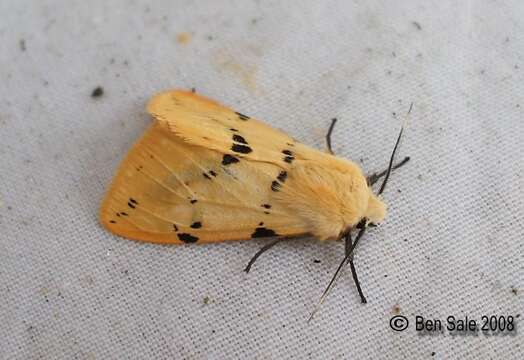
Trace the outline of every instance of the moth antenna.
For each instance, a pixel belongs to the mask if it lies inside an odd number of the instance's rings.
[[[368,186],[374,185],[379,179],[385,175],[389,177],[390,170],[391,171],[399,168],[410,160],[410,156],[406,156],[403,160],[396,164],[392,166],[392,160],[394,157],[395,152],[398,146],[399,141],[404,128],[407,128],[409,117],[408,115],[411,113],[413,106],[413,102],[412,102],[406,115],[406,119],[405,119],[401,128],[401,131],[399,135],[399,139],[397,139],[397,142],[393,151],[392,158],[390,159],[390,163],[387,169],[379,173],[374,173],[366,177],[367,182]],[[384,191],[383,187],[385,187],[385,183],[383,183],[381,189],[378,194],[380,194]],[[386,182],[387,179],[383,181]]]
[[[412,101],[410,104],[410,106],[403,122],[402,126],[405,130],[408,126],[411,118],[410,115],[413,108],[414,104]]]
[[[244,270],[248,274],[252,266],[258,258],[258,257],[282,240],[282,238],[278,238],[260,248],[257,252],[251,259]]]
[[[401,138],[403,131],[403,127],[402,127],[398,136],[392,153],[390,159],[387,171],[383,182],[377,194],[379,195],[382,194],[385,189],[387,183],[392,170],[394,158]]]
[[[392,153],[390,159],[387,171],[383,182],[377,194],[379,195],[382,194],[385,189],[388,180],[393,167],[393,163],[396,152],[401,139],[404,128],[407,124],[409,117],[406,117],[406,120],[405,120],[403,125],[402,126],[396,142]],[[412,102],[407,113],[408,116],[410,114],[413,107],[413,102]],[[406,159],[404,159],[404,163],[408,161],[409,159],[408,157],[406,161]]]
[[[365,224],[365,218],[358,225],[362,225],[359,232],[356,237],[349,250],[342,261],[339,265],[331,280],[322,295],[319,301],[314,310],[307,321],[309,323],[314,316],[318,311],[320,307],[325,300],[329,292],[334,285],[338,277],[340,272],[343,267],[348,261],[360,239],[364,234],[366,229]]]
[[[337,118],[333,118],[327,133],[326,138],[327,147],[330,154],[333,154],[331,142],[331,138],[332,132],[337,121]]]
[[[407,113],[408,116],[410,114],[414,104],[415,103],[411,102],[409,109]]]

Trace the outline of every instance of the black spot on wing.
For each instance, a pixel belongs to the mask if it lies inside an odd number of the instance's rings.
[[[255,231],[251,234],[251,238],[267,237],[278,236],[278,234],[274,231],[270,229],[263,227],[257,227]]]
[[[267,209],[270,209],[271,207],[271,205],[269,204],[262,204],[261,206]]]
[[[250,117],[238,112],[235,112],[235,113],[239,118],[241,120],[246,121],[250,119]]]
[[[285,171],[281,171],[277,177],[277,180],[273,181],[271,185],[271,190],[276,192],[279,191],[282,185],[282,183],[284,183],[287,178],[287,172]]]
[[[234,141],[242,144],[246,144],[246,145],[248,144],[244,137],[240,136],[241,135],[234,134],[233,137],[232,137]]]
[[[191,224],[190,227],[194,229],[197,229],[202,227],[202,223],[200,222],[195,222]]]
[[[135,199],[131,198],[129,198],[128,205],[130,208],[135,209],[138,204],[138,203]]]
[[[124,216],[128,216],[129,215],[125,212],[120,212],[120,214]]]
[[[287,178],[287,172],[285,171],[281,171],[277,177],[278,180],[283,183]]]
[[[292,162],[295,158],[292,156],[287,156],[283,158],[284,161],[288,163],[292,163]]]
[[[233,156],[228,154],[224,154],[222,161],[222,165],[227,165],[239,162],[239,159]]]
[[[290,163],[295,159],[293,155],[293,152],[289,150],[286,149],[281,152],[286,156],[283,159],[285,162]]]
[[[193,199],[189,201],[191,202],[189,203],[193,204],[197,202],[199,200],[195,199]]]
[[[180,240],[186,243],[193,243],[199,240],[199,238],[192,235],[188,233],[179,233],[177,235]]]
[[[252,152],[252,150],[249,146],[245,145],[233,144],[232,148],[230,149],[238,153],[247,154]]]
[[[237,132],[240,130],[233,128],[228,129],[233,132]]]
[[[260,222],[259,225],[259,226],[263,226],[264,224],[264,222]]]
[[[108,221],[113,224],[116,224],[116,221],[112,220]]]
[[[173,224],[174,231],[177,232],[178,232],[179,229],[178,228],[176,224]]]
[[[209,173],[202,173],[202,174],[206,179],[211,180],[211,176],[216,177],[217,175],[217,173],[215,171],[211,170],[209,171],[207,172]]]

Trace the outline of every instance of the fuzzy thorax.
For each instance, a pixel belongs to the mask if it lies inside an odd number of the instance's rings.
[[[328,162],[302,161],[297,161],[294,168],[290,173],[289,179],[283,188],[276,196],[278,200],[304,220],[304,225],[313,235],[322,240],[339,238],[340,234],[353,227],[364,217],[375,223],[381,222],[386,214],[386,205],[372,193],[360,168],[352,162],[333,157]]]

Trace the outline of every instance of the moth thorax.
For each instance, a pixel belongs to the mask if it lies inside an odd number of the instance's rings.
[[[328,163],[308,162],[298,162],[289,176],[285,187],[274,195],[285,206],[304,220],[304,226],[308,227],[313,235],[322,240],[337,238],[341,232],[348,228],[354,227],[366,214],[370,197],[366,179],[359,168],[351,162],[337,159]],[[373,210],[380,209],[380,206],[372,206]]]

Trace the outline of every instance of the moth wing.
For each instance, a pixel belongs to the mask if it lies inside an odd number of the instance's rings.
[[[239,159],[230,162],[224,161],[224,154],[208,147],[198,145],[187,138],[178,136],[160,122],[155,122],[129,152],[119,169],[101,207],[100,218],[104,226],[112,232],[127,238],[160,243],[216,242],[226,240],[237,240],[270,236],[295,236],[307,233],[305,226],[299,218],[289,212],[277,202],[271,200],[272,193],[271,184],[281,172],[281,168],[273,164]],[[197,122],[196,118],[189,110],[177,114],[177,118],[190,117]],[[207,108],[200,110],[212,113]]]
[[[188,91],[173,90],[161,93],[152,98],[148,105],[148,112],[168,129],[189,143],[218,151],[224,154],[256,161],[270,162],[286,168],[295,160],[310,160],[318,157],[318,152],[299,143],[283,132],[246,115],[239,113],[212,100]]]

